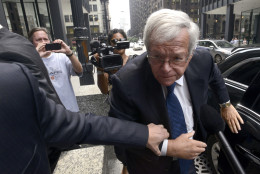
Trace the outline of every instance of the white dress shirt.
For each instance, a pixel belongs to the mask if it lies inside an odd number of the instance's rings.
[[[192,104],[185,77],[183,75],[180,79],[176,80],[176,85],[174,89],[174,93],[178,99],[181,105],[184,115],[187,131],[188,132],[194,131],[193,130],[194,126],[193,113]],[[161,151],[161,156],[166,156],[168,141],[169,140],[164,140]],[[167,96],[167,90],[165,86],[162,86],[162,87],[164,94],[165,100]]]

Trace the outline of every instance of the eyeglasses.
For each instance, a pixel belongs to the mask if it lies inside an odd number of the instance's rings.
[[[111,43],[115,44],[119,41],[126,41],[126,39],[124,38],[120,38],[118,39],[113,39],[112,38]]]
[[[168,62],[170,66],[171,65],[183,65],[186,61],[187,63],[188,57],[187,58],[185,57],[170,57],[168,61],[164,59],[159,57],[153,56],[148,55],[148,59],[150,63],[150,64],[155,65],[162,65],[166,62]]]

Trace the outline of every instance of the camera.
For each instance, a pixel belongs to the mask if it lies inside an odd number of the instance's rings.
[[[61,48],[61,44],[59,43],[49,43],[51,44],[47,44],[46,43],[45,48],[46,51],[53,50],[60,50]]]
[[[105,42],[105,39],[102,38],[98,40],[93,40],[90,42],[91,50],[92,51],[91,55],[98,53],[99,57],[99,61],[93,56],[91,57],[91,61],[93,65],[102,69],[106,72],[107,72],[120,69],[123,63],[122,57],[118,54],[113,54],[113,50],[116,49],[128,49],[129,47],[129,42],[127,41],[117,41],[114,47],[112,46],[107,46]]]

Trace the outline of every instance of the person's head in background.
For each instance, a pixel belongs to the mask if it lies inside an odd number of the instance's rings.
[[[192,57],[193,51],[195,48],[199,35],[199,29],[197,25],[193,22],[191,20],[187,14],[181,11],[166,9],[162,9],[151,14],[147,20],[146,25],[144,31],[144,42],[147,49],[148,57],[151,67],[154,76],[159,83],[165,86],[169,86],[181,77],[184,73]]]
[[[127,39],[126,32],[125,34],[124,30],[120,29],[116,29],[116,28],[112,30],[111,29],[108,35],[108,44],[112,46],[115,46],[117,41],[126,41]],[[114,49],[114,54],[118,54],[122,56],[125,54],[125,49],[119,49],[121,50]]]
[[[30,42],[31,41],[36,48],[38,44],[41,43],[48,43],[52,42],[50,40],[49,33],[47,29],[42,27],[35,27],[37,28],[33,28],[28,34],[28,38]]]

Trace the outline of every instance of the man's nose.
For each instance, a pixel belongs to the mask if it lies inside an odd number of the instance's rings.
[[[167,72],[171,70],[173,68],[171,68],[169,60],[165,60],[163,63],[161,68],[163,68],[161,69]]]

